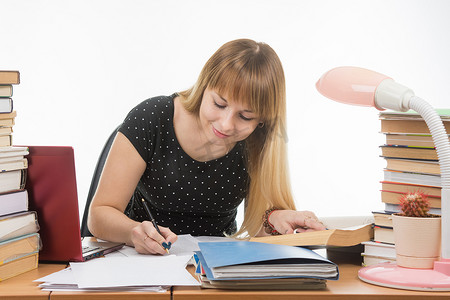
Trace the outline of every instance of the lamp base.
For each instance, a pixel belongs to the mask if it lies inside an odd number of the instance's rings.
[[[448,275],[435,269],[416,269],[400,267],[393,263],[383,263],[366,267],[359,270],[358,277],[363,281],[372,284],[392,288],[411,290],[430,291],[450,291],[450,275]]]

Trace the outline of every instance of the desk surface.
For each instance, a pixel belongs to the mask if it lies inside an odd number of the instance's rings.
[[[230,290],[208,289],[202,289],[198,287],[174,287],[173,292],[173,300],[215,299],[213,300],[238,299],[252,300],[255,299],[274,299],[278,300],[293,299],[316,299],[320,300],[327,299],[362,299],[366,300],[379,299],[387,300],[392,299],[416,299],[441,298],[450,299],[450,292],[421,292],[387,288],[382,287],[369,284],[362,281],[358,278],[357,274],[361,266],[353,264],[346,263],[344,264],[339,264],[340,275],[340,279],[336,281],[327,281],[327,289],[317,291],[313,290],[297,291],[246,291]]]
[[[9,279],[0,283],[0,299],[6,299],[88,299],[172,299],[177,300],[184,299],[212,299],[216,300],[233,299],[241,297],[246,300],[259,299],[274,299],[278,300],[289,299],[362,299],[366,300],[379,299],[387,300],[392,299],[414,299],[443,298],[450,299],[450,292],[420,292],[386,288],[365,283],[358,279],[357,273],[361,266],[346,262],[339,263],[340,275],[339,281],[327,281],[327,289],[318,291],[257,291],[253,290],[249,291],[211,289],[202,289],[198,287],[174,287],[172,291],[168,291],[164,293],[126,292],[43,292],[33,280],[63,269],[65,265],[55,264],[40,264],[39,268]]]
[[[58,271],[64,268],[66,265],[56,264],[40,264],[38,268],[17,276],[4,281],[0,282],[0,298],[5,299],[43,299],[48,300],[49,298],[50,292],[43,291],[38,287],[38,283],[32,281]]]

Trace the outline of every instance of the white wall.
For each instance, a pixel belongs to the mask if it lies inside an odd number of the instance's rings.
[[[0,69],[20,70],[22,83],[16,87],[13,99],[18,115],[14,129],[14,144],[41,145],[71,145],[75,148],[80,211],[84,206],[92,174],[99,152],[111,130],[117,126],[133,106],[148,97],[182,90],[193,84],[204,62],[221,44],[233,39],[245,37],[268,43],[278,52],[285,69],[288,93],[288,141],[293,189],[299,209],[313,210],[320,216],[370,214],[371,210],[383,208],[378,191],[384,165],[378,146],[384,142],[379,132],[378,112],[374,109],[346,106],[327,100],[316,92],[314,84],[325,71],[336,66],[353,65],[372,69],[390,76],[409,87],[435,107],[450,107],[446,91],[450,77],[450,2],[445,0],[383,0],[379,1],[359,0],[286,0],[168,1],[82,0],[72,1],[50,0],[0,0]]]

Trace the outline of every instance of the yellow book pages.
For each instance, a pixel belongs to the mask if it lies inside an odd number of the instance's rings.
[[[13,119],[17,116],[17,112],[15,111],[14,111],[10,113],[6,113],[0,114],[0,119],[4,120],[5,119]]]
[[[275,236],[257,237],[250,239],[250,241],[295,246],[331,246],[344,247],[356,245],[364,241],[370,240],[373,236],[372,224],[367,224],[357,228],[347,229],[330,229],[322,231],[308,232]]]
[[[2,281],[18,275],[37,268],[38,266],[38,252],[10,262],[2,265],[0,265],[0,282]]]
[[[0,85],[0,97],[11,97],[13,93],[13,90],[12,85]]]
[[[356,218],[348,217],[342,217],[342,222],[347,222],[347,224],[343,223],[342,224],[348,225],[355,222],[364,224],[345,227],[338,226],[339,222],[323,220],[326,225],[331,224],[327,227],[335,227],[337,228],[321,231],[317,231],[300,233],[283,235],[251,238],[250,241],[295,246],[329,246],[344,247],[353,246],[372,239],[373,237],[373,218],[363,217],[357,220]]]

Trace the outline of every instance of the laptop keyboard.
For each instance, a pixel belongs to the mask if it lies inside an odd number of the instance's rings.
[[[86,246],[82,246],[82,252],[85,253],[92,251],[94,251],[100,249],[100,247]]]

